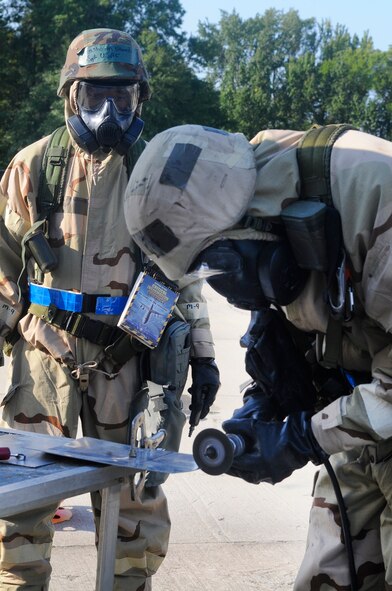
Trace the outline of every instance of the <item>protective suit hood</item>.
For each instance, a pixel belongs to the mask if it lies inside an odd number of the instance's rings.
[[[236,232],[235,226],[242,218],[254,193],[256,177],[256,167],[253,149],[243,134],[235,134],[197,125],[184,125],[169,129],[155,136],[146,148],[136,164],[127,187],[124,207],[126,222],[132,238],[151,260],[155,262],[169,279],[177,280],[185,274],[196,257],[202,250],[232,229]]]
[[[297,157],[297,147],[304,134],[304,131],[286,130],[271,130],[267,129],[258,133],[250,142],[254,149],[257,172],[257,177],[254,195],[249,205],[248,215],[278,221],[282,210],[290,204],[299,199],[301,189]]]

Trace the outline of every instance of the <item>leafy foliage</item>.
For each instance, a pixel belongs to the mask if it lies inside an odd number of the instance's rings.
[[[56,96],[59,75],[70,41],[83,30],[99,27],[110,27],[128,31],[141,45],[147,68],[151,73],[151,83],[155,99],[144,109],[147,121],[145,137],[151,137],[166,127],[189,121],[220,123],[218,94],[207,81],[200,80],[185,61],[186,41],[184,33],[179,32],[184,12],[178,0],[83,0],[0,0],[0,40],[3,56],[1,68],[2,85],[0,89],[0,163],[4,167],[17,150],[50,132],[64,122],[63,103]]]
[[[271,8],[244,21],[236,12],[221,11],[220,23],[199,22],[198,35],[189,38],[180,30],[184,13],[180,0],[12,0],[0,0],[0,45],[2,49],[0,100],[0,166],[4,167],[17,150],[50,132],[64,121],[63,103],[56,95],[59,74],[70,41],[83,30],[98,27],[110,27],[128,31],[139,42],[151,78],[152,100],[144,105],[145,135],[148,139],[164,128],[188,122],[205,124],[233,131],[243,131],[249,138],[262,128],[275,127],[302,129],[314,123],[345,122],[392,140],[392,51],[382,52],[375,49],[369,35],[351,36],[343,25],[332,26],[329,21],[318,22],[314,19],[301,19],[295,9],[284,12]]]
[[[230,14],[222,11],[219,25],[199,23],[198,37],[190,39],[191,55],[195,66],[202,69],[206,77],[219,90],[221,107],[228,126],[232,130],[240,130],[251,137],[260,129],[271,127],[300,129],[308,127],[314,123],[348,122],[367,131],[392,139],[389,112],[392,107],[389,94],[391,78],[389,65],[392,55],[375,50],[371,39],[366,33],[361,40],[355,34],[352,38],[344,26],[338,24],[334,29],[328,20],[318,24],[313,18],[302,20],[294,9],[287,12],[270,9],[263,14],[243,21],[235,11]]]
[[[147,123],[146,127],[147,137],[151,137],[166,128],[190,122],[218,127],[223,125],[219,108],[219,95],[210,82],[197,78],[181,56],[170,46],[166,44],[160,44],[157,34],[147,30],[141,35],[141,39],[146,63],[150,76],[152,91],[152,100],[143,106],[143,115]]]

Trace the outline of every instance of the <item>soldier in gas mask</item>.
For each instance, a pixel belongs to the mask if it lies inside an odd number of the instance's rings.
[[[180,352],[174,347],[162,350],[163,337],[152,358],[143,346],[116,326],[131,290],[143,264],[141,253],[130,237],[124,220],[123,202],[130,171],[146,144],[140,137],[143,127],[141,116],[142,103],[150,99],[150,86],[139,46],[129,34],[111,29],[95,29],[82,32],[70,45],[60,79],[58,94],[65,99],[65,127],[19,151],[6,170],[0,183],[0,345],[11,351],[11,384],[2,404],[2,425],[58,436],[75,437],[80,416],[84,435],[120,443],[128,443],[130,421],[140,405],[138,396],[146,379],[152,380],[159,373],[160,385],[167,384],[163,369],[173,365],[180,375],[179,383],[173,384],[171,405],[164,411],[168,438],[177,445],[185,419],[180,397],[190,363],[192,370],[192,406],[191,423],[194,427],[208,412],[219,386],[219,373],[215,363],[206,304],[199,281],[178,285],[180,295],[174,315],[187,326],[189,338]],[[126,483],[122,492],[114,590],[145,591],[151,589],[151,578],[165,557],[169,538],[170,524],[166,499],[156,475],[151,474],[138,498]],[[0,589],[28,588],[35,591],[48,589],[50,574],[50,551],[53,532],[50,521],[56,509],[55,505],[1,522]],[[94,491],[92,498],[95,521],[99,526],[101,494]],[[160,354],[159,369],[154,365],[159,348]]]
[[[270,130],[262,131],[249,143],[244,136],[195,125],[178,126],[155,136],[136,165],[127,188],[125,211],[128,228],[135,241],[170,279],[175,279],[187,273],[205,277],[212,287],[236,306],[256,312],[249,336],[245,367],[255,381],[245,394],[243,406],[223,426],[224,431],[242,436],[246,451],[234,459],[228,473],[254,483],[278,483],[310,460],[321,467],[315,487],[306,554],[294,586],[297,591],[344,589],[378,590],[392,587],[392,334],[391,220],[392,214],[392,143],[340,124],[310,131]],[[333,484],[335,473],[340,487],[352,535],[347,537],[338,511],[339,495]],[[354,560],[346,560],[346,546],[350,542]]]

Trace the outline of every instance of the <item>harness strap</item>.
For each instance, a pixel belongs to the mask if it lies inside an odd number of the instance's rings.
[[[39,185],[37,204],[38,211],[41,219],[47,219],[50,213],[62,204],[64,197],[64,188],[70,156],[73,150],[68,131],[66,126],[61,126],[54,131],[51,135],[43,157]],[[124,158],[128,176],[129,177],[137,160],[147,145],[146,141],[140,138],[130,148]]]
[[[345,123],[320,126],[316,125],[306,132],[299,144],[296,152],[301,182],[301,199],[319,199],[328,206],[326,224],[326,232],[327,248],[329,255],[329,270],[327,274],[328,291],[330,290],[334,279],[341,255],[343,243],[340,217],[333,204],[331,190],[331,155],[334,144],[341,135],[348,130],[357,130],[354,126]],[[335,318],[330,309],[326,335],[316,335],[316,349],[317,359],[320,365],[327,368],[336,368],[341,361],[343,329],[342,322],[344,318]]]
[[[316,336],[316,357],[319,364],[326,368],[336,368],[340,365],[342,357],[342,322],[338,319],[336,319],[329,315],[326,333],[325,335],[318,333]]]
[[[42,162],[38,193],[37,206],[40,215],[40,219],[48,219],[50,213],[62,204],[64,196],[64,187],[68,165],[72,148],[69,135],[66,126],[62,126],[55,130],[52,134],[48,143]]]
[[[333,206],[331,193],[330,168],[331,155],[333,146],[338,137],[348,130],[355,130],[356,128],[348,124],[333,124],[322,126],[315,125],[307,131],[300,141],[296,152],[301,181],[301,198],[305,199],[309,199],[317,197],[329,206]]]
[[[348,130],[355,130],[356,128],[348,124],[333,124],[322,126],[314,125],[305,133],[298,145],[296,152],[301,182],[300,199],[319,199],[328,205],[333,206],[331,193],[330,170],[331,155],[333,146],[338,137]],[[284,235],[284,229],[280,223],[252,215],[245,215],[239,222],[242,227],[249,228],[264,232],[272,233],[278,236]]]
[[[67,310],[62,310],[53,304],[46,306],[32,303],[29,307],[28,312],[40,318],[49,324],[67,332],[73,336],[80,338],[84,338],[95,344],[105,347],[114,342],[123,332],[115,326],[109,325],[99,320],[93,320],[84,314]]]
[[[31,304],[28,310],[28,312],[40,318],[49,324],[67,332],[77,338],[83,338],[104,348],[105,357],[112,361],[114,365],[121,366],[137,354],[141,353],[146,348],[141,343],[132,338],[125,332],[116,326],[111,326],[98,320],[94,320],[81,313],[58,309],[55,305],[44,306],[37,304]]]

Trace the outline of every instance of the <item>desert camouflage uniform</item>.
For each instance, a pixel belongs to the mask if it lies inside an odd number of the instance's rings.
[[[348,370],[370,371],[373,378],[372,382],[356,386],[351,395],[339,398],[314,416],[312,420],[313,431],[322,448],[331,454],[331,462],[339,479],[350,523],[359,587],[362,591],[392,589],[392,415],[392,261],[391,257],[392,223],[392,143],[357,131],[346,131],[334,144],[331,161],[331,175],[333,203],[341,215],[344,242],[349,259],[355,297],[356,313],[353,320],[344,324],[340,365]],[[296,591],[326,591],[330,589],[348,591],[351,587],[336,498],[328,475],[322,467],[315,486],[306,553],[294,587]],[[303,133],[271,130],[262,132],[252,140],[259,171],[252,208],[264,216],[279,215],[281,208],[298,198],[300,184],[295,149]],[[299,298],[286,308],[286,315],[299,329],[326,333],[328,311],[323,296],[324,278],[321,273],[313,272],[306,288]]]
[[[12,350],[11,384],[3,402],[2,425],[57,436],[75,437],[80,416],[84,435],[117,442],[125,443],[132,402],[141,385],[139,357],[130,358],[114,380],[91,366],[102,361],[103,353],[102,347],[58,329],[26,311],[23,299],[19,302],[17,282],[22,269],[21,242],[26,232],[37,219],[37,195],[42,158],[48,141],[48,136],[20,151],[8,166],[1,183],[0,222],[0,337],[5,337],[16,326],[21,336]],[[90,156],[75,145],[69,164],[62,206],[52,214],[49,228],[51,244],[58,258],[58,268],[43,277],[44,286],[92,294],[128,295],[135,278],[138,252],[130,237],[123,216],[123,197],[128,177],[123,157],[115,153]],[[146,591],[151,588],[151,579],[166,555],[170,528],[166,499],[160,487],[145,488],[139,501],[132,501],[129,486],[124,484],[122,491],[118,542],[115,570],[115,590]],[[0,522],[0,587],[2,591],[25,587],[32,591],[47,589],[51,570],[49,562],[53,532],[51,521],[56,505]],[[190,355],[198,357],[214,357],[213,347],[205,301],[200,292],[200,282],[183,286],[176,314],[191,323],[192,346]],[[98,492],[91,494],[97,528],[99,524],[101,496]],[[115,326],[119,317],[88,314],[92,318]],[[78,375],[88,373],[88,390],[82,391]],[[34,278],[34,264],[30,258],[27,267],[28,277]],[[66,120],[72,113],[66,98]],[[100,368],[110,372],[113,368],[105,362]]]
[[[355,130],[347,130],[336,140],[331,154],[331,182],[333,202],[341,217],[344,243],[355,296],[355,312],[352,320],[343,323],[337,364],[348,371],[371,374],[372,380],[354,387],[350,395],[339,397],[312,417],[313,431],[321,447],[331,455],[331,461],[340,482],[351,526],[356,568],[361,591],[392,589],[392,248],[392,143]],[[135,167],[125,198],[125,209],[128,227],[135,240],[171,279],[180,278],[201,252],[216,240],[229,239],[275,240],[271,223],[248,225],[249,217],[281,223],[281,209],[300,198],[301,190],[296,148],[305,132],[286,130],[268,130],[260,132],[251,142],[252,156],[248,153],[249,145],[244,136],[189,125],[173,128],[155,136]],[[321,468],[315,489],[306,554],[294,586],[295,591],[350,591],[349,572],[335,494],[326,472]],[[312,272],[301,295],[284,309],[288,320],[301,330],[318,334],[322,340],[328,332],[329,309],[325,300],[325,276],[320,272]],[[161,182],[161,174],[173,171],[177,144],[188,149],[190,164],[186,181],[174,171],[166,188]],[[162,250],[150,229],[156,218],[179,239],[175,246]]]

